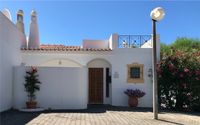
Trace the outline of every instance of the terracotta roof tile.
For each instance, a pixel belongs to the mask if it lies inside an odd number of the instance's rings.
[[[27,50],[38,51],[111,51],[111,49],[107,48],[109,49],[100,49],[88,48],[84,48],[86,49],[79,47],[81,46],[72,46],[58,45],[40,45],[40,47],[38,48],[21,48],[21,50],[25,50],[29,51]]]

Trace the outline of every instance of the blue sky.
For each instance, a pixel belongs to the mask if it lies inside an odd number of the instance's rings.
[[[0,9],[7,8],[11,11],[12,17],[14,22],[16,22],[16,13],[18,9],[24,10],[24,17],[25,31],[27,36],[29,32],[30,14],[32,8],[36,10],[38,14],[38,19],[40,36],[40,40],[42,44],[58,44],[75,45],[79,45],[82,43],[82,39],[108,39],[112,33],[125,34],[133,34],[137,35],[144,34],[151,34],[152,30],[152,23],[149,15],[151,10],[156,7],[160,6],[164,8],[166,13],[165,18],[161,21],[157,23],[157,31],[161,37],[161,42],[168,44],[172,43],[178,37],[200,38],[200,1],[170,1],[112,1],[85,1],[80,1],[36,1],[26,2],[20,1],[16,2],[6,1],[0,1]]]

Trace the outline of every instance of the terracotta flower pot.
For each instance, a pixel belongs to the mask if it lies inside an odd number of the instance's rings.
[[[37,106],[37,102],[35,101],[27,101],[26,104],[27,108],[30,109],[35,109]]]
[[[128,102],[129,106],[132,107],[137,107],[138,103],[138,97],[132,96],[130,96]]]

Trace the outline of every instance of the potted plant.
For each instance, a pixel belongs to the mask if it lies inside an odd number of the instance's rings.
[[[27,108],[31,109],[36,108],[37,104],[36,100],[35,102],[36,97],[35,93],[40,90],[40,88],[39,84],[41,84],[41,83],[38,79],[37,69],[35,67],[31,67],[31,70],[27,71],[26,70],[25,83],[24,85],[25,89],[26,93],[27,91],[28,101],[26,103]]]
[[[146,93],[138,89],[133,90],[135,89],[126,89],[128,90],[124,91],[125,94],[129,96],[129,98],[128,103],[130,107],[137,107],[138,103],[138,98],[140,98],[144,96],[145,94]]]

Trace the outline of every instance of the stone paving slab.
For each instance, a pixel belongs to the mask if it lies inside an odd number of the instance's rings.
[[[180,125],[184,124],[189,125],[200,125],[200,118],[199,116],[195,116],[183,114],[175,113],[163,113],[159,114],[159,120],[153,120],[152,117],[153,116],[152,112],[126,112],[118,111],[107,111],[104,113],[43,113],[28,123],[27,125],[157,125],[155,124],[162,125]]]
[[[1,123],[0,125],[25,125],[23,124],[30,125],[200,125],[200,113],[192,114],[187,113],[163,112],[159,113],[159,120],[153,120],[153,114],[151,110],[152,109],[142,109],[144,108],[139,109],[115,107],[113,108],[97,107],[95,108],[90,108],[86,110],[64,111],[49,111],[37,113],[26,113],[17,111],[13,111],[13,110],[2,113],[1,114]]]

